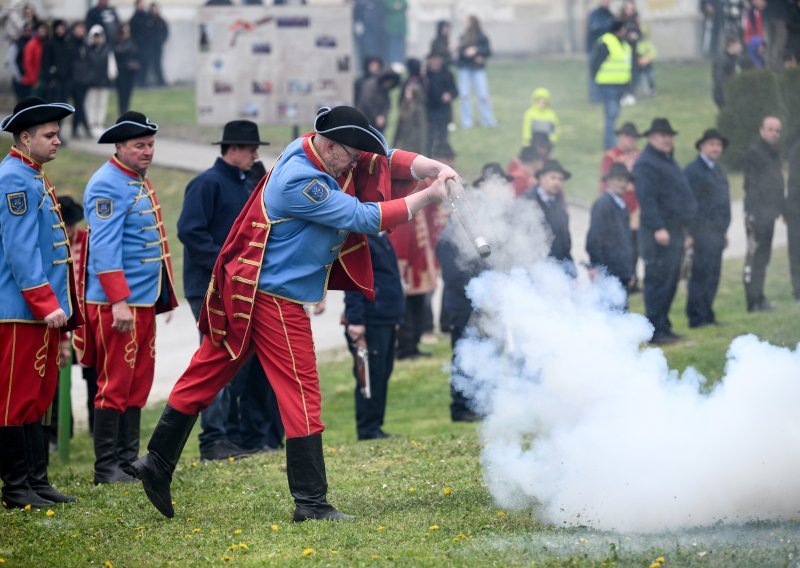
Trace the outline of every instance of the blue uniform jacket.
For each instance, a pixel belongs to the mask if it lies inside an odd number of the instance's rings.
[[[405,296],[400,275],[397,257],[389,237],[384,233],[367,236],[374,278],[375,301],[369,301],[362,292],[352,291],[345,291],[345,318],[349,324],[360,325],[388,325],[393,326],[403,322],[405,310]]]
[[[186,188],[183,206],[177,225],[179,239],[184,245],[184,261],[183,270],[184,294],[187,298],[204,296],[207,290],[213,268],[222,246],[235,220],[247,202],[251,191],[251,186],[245,175],[235,166],[228,165],[222,158],[217,158],[214,165],[190,181]]]
[[[153,306],[167,288],[162,280],[171,278],[171,271],[165,262],[167,257],[157,201],[146,179],[125,167],[114,157],[97,170],[88,183],[84,196],[84,209],[89,229],[89,254],[86,269],[86,303],[105,304],[126,300],[129,305],[141,307]]]
[[[664,154],[648,144],[637,159],[633,169],[633,175],[636,181],[635,190],[640,205],[642,229],[652,232],[662,229],[679,230],[686,226],[696,215],[696,201],[685,175],[671,155]]]
[[[68,240],[52,188],[33,161],[13,150],[0,164],[0,189],[3,193],[0,205],[0,294],[0,322],[40,321],[60,307],[71,318],[74,310],[70,289],[69,264],[71,260]]]
[[[586,250],[589,256],[590,263],[594,266],[604,266],[609,274],[616,277],[621,281],[627,284],[633,275],[634,266],[633,241],[630,226],[630,218],[625,205],[621,207],[607,191],[594,202],[591,210],[590,225],[586,240]]]
[[[724,235],[727,231],[731,221],[731,209],[728,179],[720,164],[715,164],[712,170],[699,154],[696,159],[687,166],[684,171],[697,201],[697,213],[692,221],[689,229],[691,234],[696,237],[709,233]]]
[[[258,290],[275,296],[303,303],[317,303],[323,299],[331,269],[348,232],[377,233],[381,227],[381,208],[376,202],[363,203],[343,192],[333,176],[318,169],[307,156],[301,139],[297,139],[288,146],[275,166],[263,193],[265,212],[271,226],[266,246],[269,251],[264,257],[258,281]]]

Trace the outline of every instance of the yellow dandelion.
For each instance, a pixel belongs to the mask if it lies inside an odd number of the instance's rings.
[[[227,555],[223,555],[221,558],[222,561],[225,562],[230,561],[231,559],[231,557]]]
[[[146,527],[142,526],[138,526],[133,528],[134,531],[140,531],[144,529]]]
[[[237,529],[233,531],[234,536],[235,535],[240,535],[242,533],[241,529]]]
[[[48,509],[46,513],[46,516],[51,517],[55,515],[55,512],[52,510]]]
[[[5,564],[6,562],[6,560],[2,557],[0,557],[0,564]]]
[[[276,524],[272,524],[274,525],[271,525],[271,529],[273,532],[277,532],[280,530],[280,526]]]
[[[584,537],[580,537],[579,540],[580,543],[587,543],[588,541],[588,539]]]
[[[443,492],[445,496],[450,496],[452,492],[451,488],[448,486],[446,487],[444,487]]]
[[[96,550],[95,547],[88,547],[88,551],[92,552]]]
[[[375,554],[372,555],[372,560],[378,560],[380,559],[379,555]]]
[[[497,517],[501,518],[507,515],[506,514],[504,511],[497,511],[496,516],[497,514]]]
[[[247,550],[249,548],[247,544],[245,543],[239,543],[239,548]]]
[[[338,554],[338,550],[332,550],[329,552],[333,555],[337,555]]]
[[[379,531],[383,531],[385,530],[385,526],[381,525],[382,526],[378,526],[377,529]]]
[[[335,454],[337,452],[337,448],[333,447],[329,448],[329,453],[331,454]]]
[[[103,563],[104,568],[113,568],[113,565],[111,561],[107,560]]]
[[[408,490],[409,493],[415,493],[416,491],[415,487],[411,486]]]
[[[463,541],[468,539],[470,537],[468,537],[462,533],[460,533],[460,534],[453,538],[453,542],[458,542]]]
[[[194,528],[193,531],[195,533],[200,533],[201,531],[201,529],[199,528]]]
[[[665,557],[661,556],[659,556],[655,561],[663,564],[665,561]]]
[[[235,461],[235,457],[231,456],[228,459],[229,462],[233,462]]]
[[[416,440],[412,439],[410,442],[412,446],[413,446],[417,447],[419,444]]]
[[[31,504],[27,504],[24,506],[24,510],[27,511],[31,510]]]
[[[308,556],[314,553],[314,549],[312,548],[307,548],[303,550],[303,556]]]
[[[440,527],[439,526],[434,524],[429,527],[429,531],[434,531],[439,530]]]
[[[175,500],[171,500],[171,503],[173,506],[178,504],[177,503]]]
[[[661,568],[661,563],[655,561],[651,563],[649,568]]]
[[[188,534],[184,534],[183,537],[184,539],[188,539],[192,538],[192,534],[186,533]]]
[[[191,467],[196,468],[198,465],[197,461],[192,461],[191,463]]]
[[[229,546],[229,550],[234,551],[238,549],[239,547],[236,543],[233,544]]]

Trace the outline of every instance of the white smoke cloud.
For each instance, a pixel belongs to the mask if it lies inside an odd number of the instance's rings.
[[[724,378],[708,393],[700,393],[706,379],[690,368],[680,375],[669,368],[661,350],[641,347],[651,337],[652,327],[643,316],[621,311],[625,296],[617,281],[600,276],[592,281],[582,269],[573,280],[554,263],[544,260],[552,240],[536,202],[514,198],[510,186],[495,181],[466,192],[473,214],[465,216],[473,232],[487,238],[493,248],[482,275],[471,281],[467,292],[477,310],[476,327],[456,348],[457,361],[467,378],[453,375],[454,384],[471,395],[484,418],[481,429],[485,478],[497,503],[503,507],[532,510],[539,520],[563,526],[588,526],[602,530],[653,532],[725,522],[739,523],[751,520],[777,520],[800,516],[800,410],[800,350],[775,347],[750,336],[739,337],[730,345]],[[478,257],[463,230],[449,233],[459,244],[460,257],[469,265]]]
[[[660,349],[640,348],[653,332],[645,317],[616,310],[624,296],[617,282],[603,277],[592,283],[584,273],[574,281],[548,260],[522,268],[488,271],[471,282],[467,292],[480,313],[481,329],[457,345],[457,361],[469,379],[454,378],[460,388],[468,391],[486,416],[481,428],[483,442],[482,461],[488,486],[499,506],[531,510],[539,520],[563,526],[591,525],[595,529],[646,532],[756,519],[785,519],[800,514],[800,411],[800,351],[770,345],[752,336],[738,337],[730,346],[724,379],[707,395],[698,391],[705,379],[690,368],[682,376],[670,369]],[[503,258],[514,257],[509,247]]]

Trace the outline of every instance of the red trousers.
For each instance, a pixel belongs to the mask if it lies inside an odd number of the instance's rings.
[[[49,329],[41,323],[0,323],[0,406],[0,426],[17,426],[41,420],[54,398],[58,382],[61,332],[57,329]]]
[[[142,408],[146,403],[154,378],[155,346],[155,307],[131,307],[134,317],[134,326],[131,332],[122,333],[112,328],[113,318],[111,305],[86,304],[87,320],[94,338],[97,354],[96,370],[98,374],[97,381],[98,390],[95,399],[95,408],[106,409],[123,412],[130,407]]]
[[[276,395],[287,438],[302,437],[322,432],[324,428],[321,418],[321,398],[310,322],[302,305],[257,292],[252,317],[250,345],[237,360],[233,361],[224,346],[216,347],[206,335],[184,374],[179,378],[170,395],[168,404],[184,414],[196,414],[208,407],[215,396],[233,377],[255,350],[257,356]]]

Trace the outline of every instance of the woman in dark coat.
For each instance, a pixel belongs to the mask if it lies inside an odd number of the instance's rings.
[[[123,24],[120,28],[114,48],[114,54],[116,59],[118,70],[118,76],[116,80],[116,88],[118,96],[118,106],[119,114],[122,115],[130,109],[130,102],[134,86],[141,66],[139,56],[138,49],[132,37],[129,24]]]

